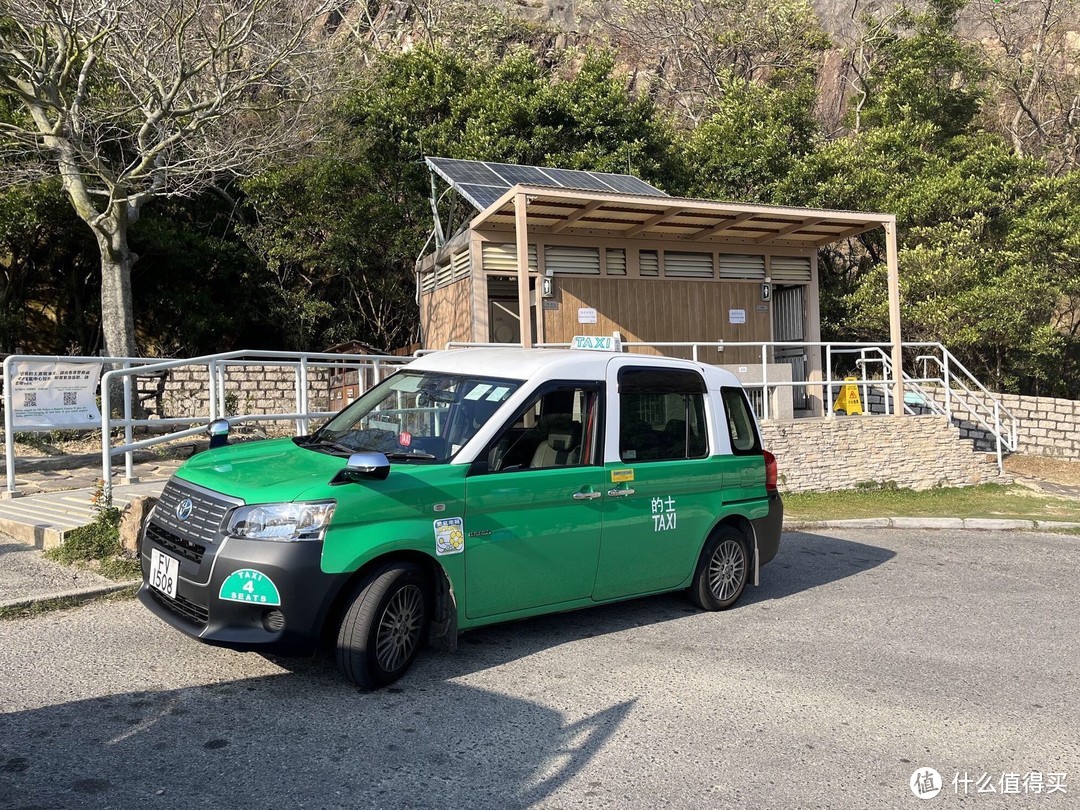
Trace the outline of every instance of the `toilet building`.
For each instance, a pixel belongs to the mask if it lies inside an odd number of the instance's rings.
[[[444,348],[453,343],[502,343],[528,346],[567,343],[576,335],[622,335],[623,341],[653,344],[639,350],[689,358],[691,349],[662,344],[686,342],[767,343],[819,343],[817,248],[883,226],[886,236],[895,367],[899,367],[899,314],[894,217],[881,214],[754,205],[672,197],[633,176],[428,157],[426,161],[432,176],[433,250],[419,261],[417,278],[423,348]],[[793,379],[820,380],[820,353],[807,346],[768,347],[768,362],[788,369]],[[762,363],[761,346],[700,347],[697,358],[705,362],[730,366]],[[795,401],[795,409],[820,412],[821,402]]]

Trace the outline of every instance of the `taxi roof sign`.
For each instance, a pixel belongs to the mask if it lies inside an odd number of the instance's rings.
[[[622,352],[622,347],[621,339],[617,335],[607,336],[592,336],[580,335],[573,338],[571,346],[574,349],[615,352]]]

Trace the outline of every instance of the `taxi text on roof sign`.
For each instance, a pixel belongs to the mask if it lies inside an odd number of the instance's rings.
[[[622,352],[621,341],[613,336],[574,336],[572,343],[572,348],[577,349],[617,352]]]

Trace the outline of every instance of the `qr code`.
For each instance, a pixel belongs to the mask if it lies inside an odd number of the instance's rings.
[[[63,406],[73,406],[77,405],[77,392],[63,392]]]
[[[37,392],[25,392],[23,406],[26,407],[37,407]]]

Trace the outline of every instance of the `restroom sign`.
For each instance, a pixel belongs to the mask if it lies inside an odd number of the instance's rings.
[[[771,283],[766,283],[761,284],[761,301],[766,302],[771,300]]]

